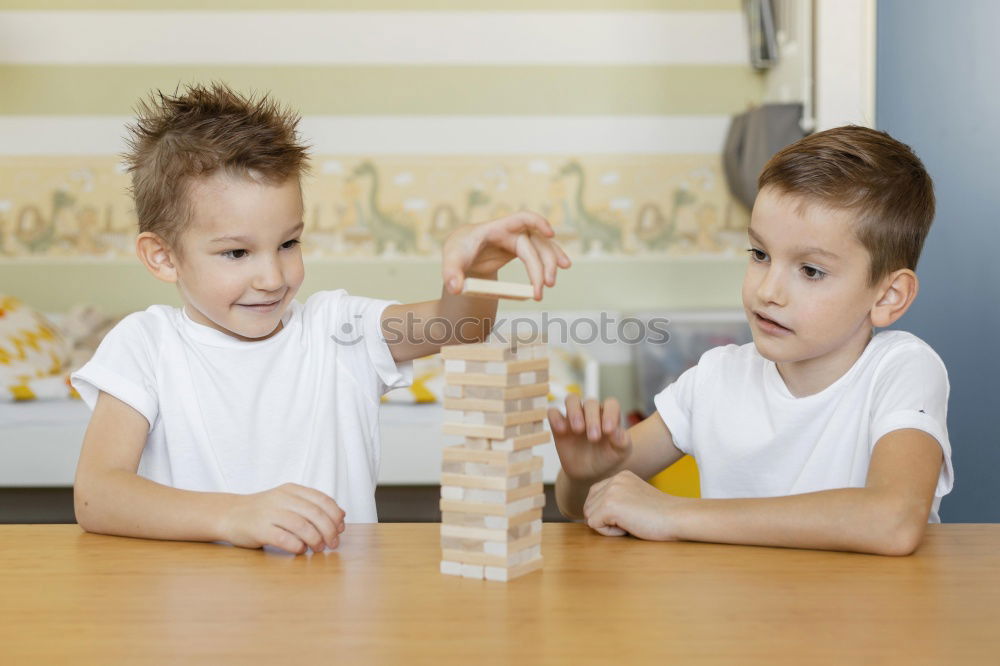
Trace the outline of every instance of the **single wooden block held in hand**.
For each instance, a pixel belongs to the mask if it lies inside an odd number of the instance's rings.
[[[466,278],[463,285],[462,294],[468,295],[523,300],[531,299],[534,295],[534,289],[533,285],[474,278]]]

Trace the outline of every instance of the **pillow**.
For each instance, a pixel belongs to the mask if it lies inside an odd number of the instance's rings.
[[[85,364],[92,357],[103,338],[123,317],[106,315],[100,308],[93,305],[77,305],[55,322],[71,350],[69,371],[74,372]]]
[[[34,399],[40,397],[69,397],[73,391],[66,380],[72,349],[54,325],[39,312],[25,305],[13,297],[0,295],[0,400],[5,401]]]
[[[443,395],[444,380],[443,375],[443,364],[439,354],[413,360],[413,381],[411,385],[390,391],[382,396],[382,402],[410,404],[416,404],[431,403],[439,401]]]

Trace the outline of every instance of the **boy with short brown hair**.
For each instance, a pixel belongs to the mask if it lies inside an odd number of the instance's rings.
[[[304,225],[300,179],[308,156],[296,133],[297,117],[267,98],[251,99],[218,84],[190,87],[181,94],[157,96],[141,107],[128,156],[139,223],[136,253],[154,277],[177,285],[184,308],[157,305],[127,317],[108,334],[90,362],[71,377],[74,385],[93,412],[80,457],[74,491],[77,520],[88,531],[161,539],[223,541],[246,547],[274,546],[297,553],[337,546],[345,521],[377,521],[374,493],[379,463],[378,409],[381,393],[410,382],[410,360],[436,352],[444,344],[482,340],[496,316],[496,302],[460,295],[465,277],[495,278],[500,267],[517,257],[525,263],[537,298],[570,263],[545,219],[527,212],[456,229],[442,246],[444,287],[440,299],[406,305],[348,295],[344,290],[318,292],[301,304],[294,298],[305,277],[299,244]],[[386,336],[404,321],[413,326],[402,335]],[[449,325],[450,338],[426,327]]]
[[[931,179],[911,149],[881,132],[854,126],[833,129],[806,137],[775,155],[763,170],[749,228],[750,257],[741,295],[754,340],[753,344],[715,348],[655,398],[656,413],[627,431],[620,428],[618,403],[568,400],[566,417],[550,409],[550,421],[563,468],[557,481],[558,506],[570,517],[581,517],[602,534],[747,544],[848,550],[897,555],[909,554],[919,545],[927,519],[936,522],[940,499],[953,488],[953,472],[946,420],[949,387],[945,365],[928,345],[911,334],[893,330],[873,334],[873,328],[891,326],[906,312],[917,294],[916,262],[935,211]],[[701,476],[702,499],[679,498],[658,491],[645,481],[686,454],[695,456]]]

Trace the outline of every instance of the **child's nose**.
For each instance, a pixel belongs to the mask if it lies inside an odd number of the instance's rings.
[[[766,303],[773,303],[779,305],[784,305],[784,292],[782,282],[777,271],[772,268],[766,274],[758,286],[757,295],[761,302]]]
[[[279,263],[274,260],[263,260],[259,266],[255,274],[253,282],[253,286],[256,290],[263,291],[275,291],[281,288],[284,284],[284,278]]]

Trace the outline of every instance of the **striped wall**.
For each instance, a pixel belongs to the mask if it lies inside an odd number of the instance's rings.
[[[123,149],[123,128],[137,99],[155,88],[172,90],[185,82],[223,80],[244,91],[267,91],[303,113],[302,134],[313,147],[313,174],[306,183],[307,257],[435,256],[440,239],[455,225],[529,207],[549,216],[574,256],[730,256],[741,247],[746,214],[729,201],[720,173],[719,153],[729,115],[760,99],[762,82],[749,67],[740,1],[568,0],[505,1],[305,0],[104,1],[0,0],[0,258],[130,257],[135,221],[117,156]]]
[[[300,294],[341,286],[357,294],[411,301],[432,298],[440,289],[438,242],[457,223],[482,220],[527,206],[550,217],[576,262],[541,304],[504,305],[508,308],[649,310],[738,307],[746,215],[726,194],[718,158],[729,115],[762,98],[762,82],[748,66],[739,0],[175,0],[0,0],[0,290],[50,312],[89,302],[112,312],[128,312],[156,302],[180,304],[174,289],[151,278],[133,257],[135,221],[120,164],[123,130],[136,100],[153,88],[172,89],[185,82],[223,80],[244,91],[268,91],[303,113],[302,132],[313,148],[313,173],[305,184],[307,279]],[[502,277],[523,281],[523,268],[510,266]]]

